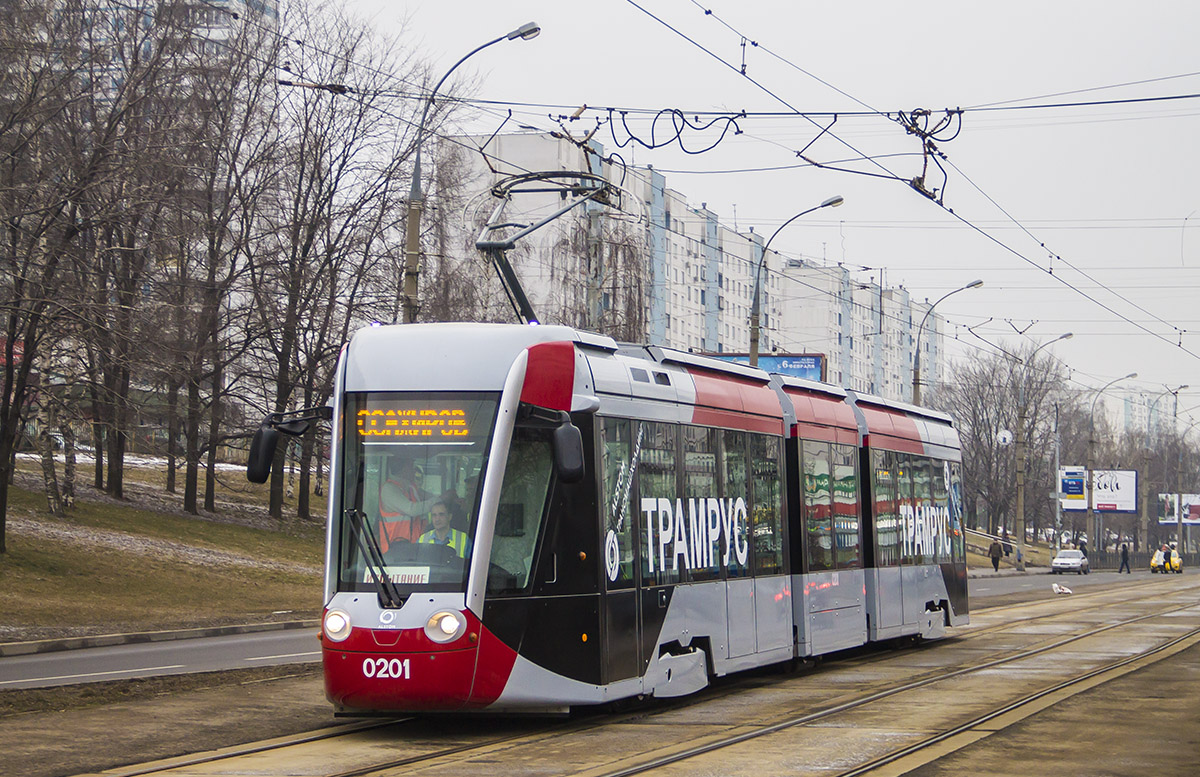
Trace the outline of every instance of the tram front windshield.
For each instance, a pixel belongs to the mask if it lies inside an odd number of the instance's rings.
[[[346,396],[341,498],[341,528],[338,539],[338,591],[374,591],[380,574],[390,577],[402,597],[419,590],[465,591],[480,497],[480,485],[487,463],[499,398],[493,393],[354,393]]]

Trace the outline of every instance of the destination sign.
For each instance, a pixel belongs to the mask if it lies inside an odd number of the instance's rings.
[[[391,439],[408,438],[444,438],[449,439],[470,437],[471,431],[468,421],[467,411],[460,407],[440,406],[429,406],[417,408],[365,408],[357,412],[357,429],[360,437]]]

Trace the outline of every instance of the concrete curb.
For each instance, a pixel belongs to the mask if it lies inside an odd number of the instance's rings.
[[[65,638],[20,642],[0,643],[0,657],[37,654],[75,649],[158,642],[259,632],[319,628],[320,620],[309,620],[277,622],[171,630]]]

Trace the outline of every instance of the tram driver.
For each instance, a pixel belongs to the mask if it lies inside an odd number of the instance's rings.
[[[379,502],[379,542],[381,551],[386,554],[393,545],[399,543],[416,543],[429,528],[429,524],[424,517],[439,500],[429,496],[423,491],[412,458],[393,455],[389,458],[387,476],[380,485]]]
[[[451,527],[451,515],[448,507],[444,502],[440,501],[433,505],[430,514],[433,528],[421,535],[418,541],[424,544],[446,545],[460,558],[465,558],[470,550],[471,546],[471,541],[465,533]]]

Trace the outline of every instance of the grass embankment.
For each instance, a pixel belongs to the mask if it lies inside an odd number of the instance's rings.
[[[209,520],[127,504],[79,500],[66,519],[48,517],[41,494],[12,485],[8,513],[13,522],[33,522],[27,529],[6,532],[7,553],[0,556],[0,641],[251,622],[267,619],[315,618],[320,608],[323,550],[323,521],[300,525],[293,521],[274,529]]]

